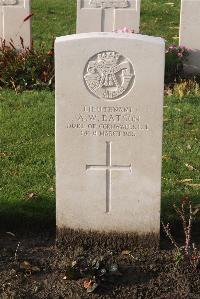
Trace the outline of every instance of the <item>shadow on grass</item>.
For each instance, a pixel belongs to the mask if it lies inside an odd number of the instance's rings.
[[[26,231],[35,232],[41,232],[44,230],[51,232],[55,232],[56,223],[55,208],[55,200],[50,199],[46,196],[39,196],[31,200],[7,201],[0,201],[0,231],[11,231],[15,232],[17,231],[28,232]]]
[[[172,234],[179,244],[184,245],[185,236],[184,235],[183,224],[182,226],[181,220],[178,216],[173,206],[175,204],[177,207],[180,206],[180,200],[183,196],[181,198],[181,194],[174,194],[173,196],[169,194],[168,196],[164,196],[162,197],[161,206],[161,219],[165,224],[169,223],[170,225],[171,230]],[[194,217],[192,225],[192,234],[191,238],[193,243],[199,244],[200,242],[200,213],[199,213]],[[165,248],[167,247],[171,247],[171,244],[162,228],[161,226],[161,247]],[[198,204],[200,204],[200,198],[196,195],[192,195],[191,194],[190,199],[193,205],[194,206]]]
[[[55,199],[50,198],[44,195],[43,196],[39,196],[30,200],[8,201],[0,201],[0,231],[2,232],[9,231],[13,232],[36,233],[42,233],[42,231],[47,231],[54,234],[56,230]],[[182,226],[173,207],[174,202],[177,206],[180,198],[180,194],[172,195],[174,196],[169,195],[162,198],[161,211],[161,219],[165,224],[169,222],[171,227],[171,230],[173,234],[181,244],[184,240],[184,234]],[[200,217],[198,216],[193,223],[192,232],[192,241],[196,243],[200,243]],[[170,243],[161,228],[161,247],[170,247]],[[199,198],[196,196],[192,196],[191,201],[195,204],[199,204]]]

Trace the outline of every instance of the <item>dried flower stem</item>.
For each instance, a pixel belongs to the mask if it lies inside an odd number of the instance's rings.
[[[179,252],[180,250],[180,249],[178,245],[172,235],[171,232],[169,222],[166,226],[162,221],[162,225],[164,230],[166,234],[169,238],[171,241],[171,242],[175,247]]]
[[[15,252],[15,262],[17,260],[18,256],[18,252],[21,242],[18,242]]]
[[[191,239],[191,231],[192,227],[193,215],[193,210],[191,202],[189,202],[189,220],[187,228],[186,243],[185,251],[187,255],[189,254],[189,250]]]

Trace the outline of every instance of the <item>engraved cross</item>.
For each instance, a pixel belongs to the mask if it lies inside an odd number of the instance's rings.
[[[101,29],[102,32],[107,31],[111,31],[115,30],[115,19],[116,9],[124,8],[128,8],[129,6],[128,0],[90,0],[89,4],[92,8],[96,8],[101,9],[102,20]],[[112,29],[107,23],[105,26],[105,20],[108,19],[113,18],[114,22],[113,21]]]
[[[127,165],[112,165],[112,149],[111,147],[112,143],[111,141],[107,141],[106,144],[106,164],[104,165],[86,165],[86,171],[90,170],[99,171],[106,171],[106,213],[109,213],[111,210],[111,193],[112,175],[112,171],[127,171],[132,172],[132,168],[131,164]]]

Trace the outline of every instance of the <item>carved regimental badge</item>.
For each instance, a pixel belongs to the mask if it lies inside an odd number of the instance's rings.
[[[84,78],[85,84],[89,91],[97,97],[109,100],[116,100],[122,97],[127,94],[132,87],[134,82],[135,77],[132,63],[126,58],[120,54],[116,52],[112,51],[105,51],[95,55],[90,59],[86,65],[84,72]]]
[[[17,4],[17,0],[0,0],[0,6],[5,6],[8,5],[6,6],[12,5],[16,5]]]
[[[130,5],[129,4],[128,0],[90,0],[89,5],[94,8],[126,8]]]

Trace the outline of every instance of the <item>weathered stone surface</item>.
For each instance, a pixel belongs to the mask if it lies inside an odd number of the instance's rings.
[[[200,0],[182,0],[181,7],[181,11],[180,34],[180,39],[179,44],[188,48],[190,53],[187,64],[185,66],[186,71],[190,73],[200,73]]]
[[[162,117],[164,70],[164,41],[160,38],[121,33],[90,33],[57,38],[55,45],[56,77],[56,150],[57,210],[57,225],[59,229],[66,228],[102,231],[131,232],[140,234],[153,233],[159,233],[160,221],[161,158],[162,138]]]
[[[21,42],[20,41],[20,37],[24,38],[23,39],[23,42],[25,47],[30,47],[31,45],[31,20],[24,21],[25,18],[30,15],[30,0],[16,0],[18,1],[10,0],[6,0],[5,2],[0,5],[0,38],[6,41],[7,45],[12,40],[16,48],[22,48]]]
[[[124,8],[129,7],[129,1],[127,0],[90,0],[89,2],[89,6],[93,8],[99,8],[97,7],[104,8]]]
[[[17,0],[0,0],[0,5],[13,5],[17,4]]]
[[[94,32],[110,32],[118,30],[126,27],[130,29],[134,30],[135,34],[139,32],[140,16],[140,0],[77,0],[77,33]]]

